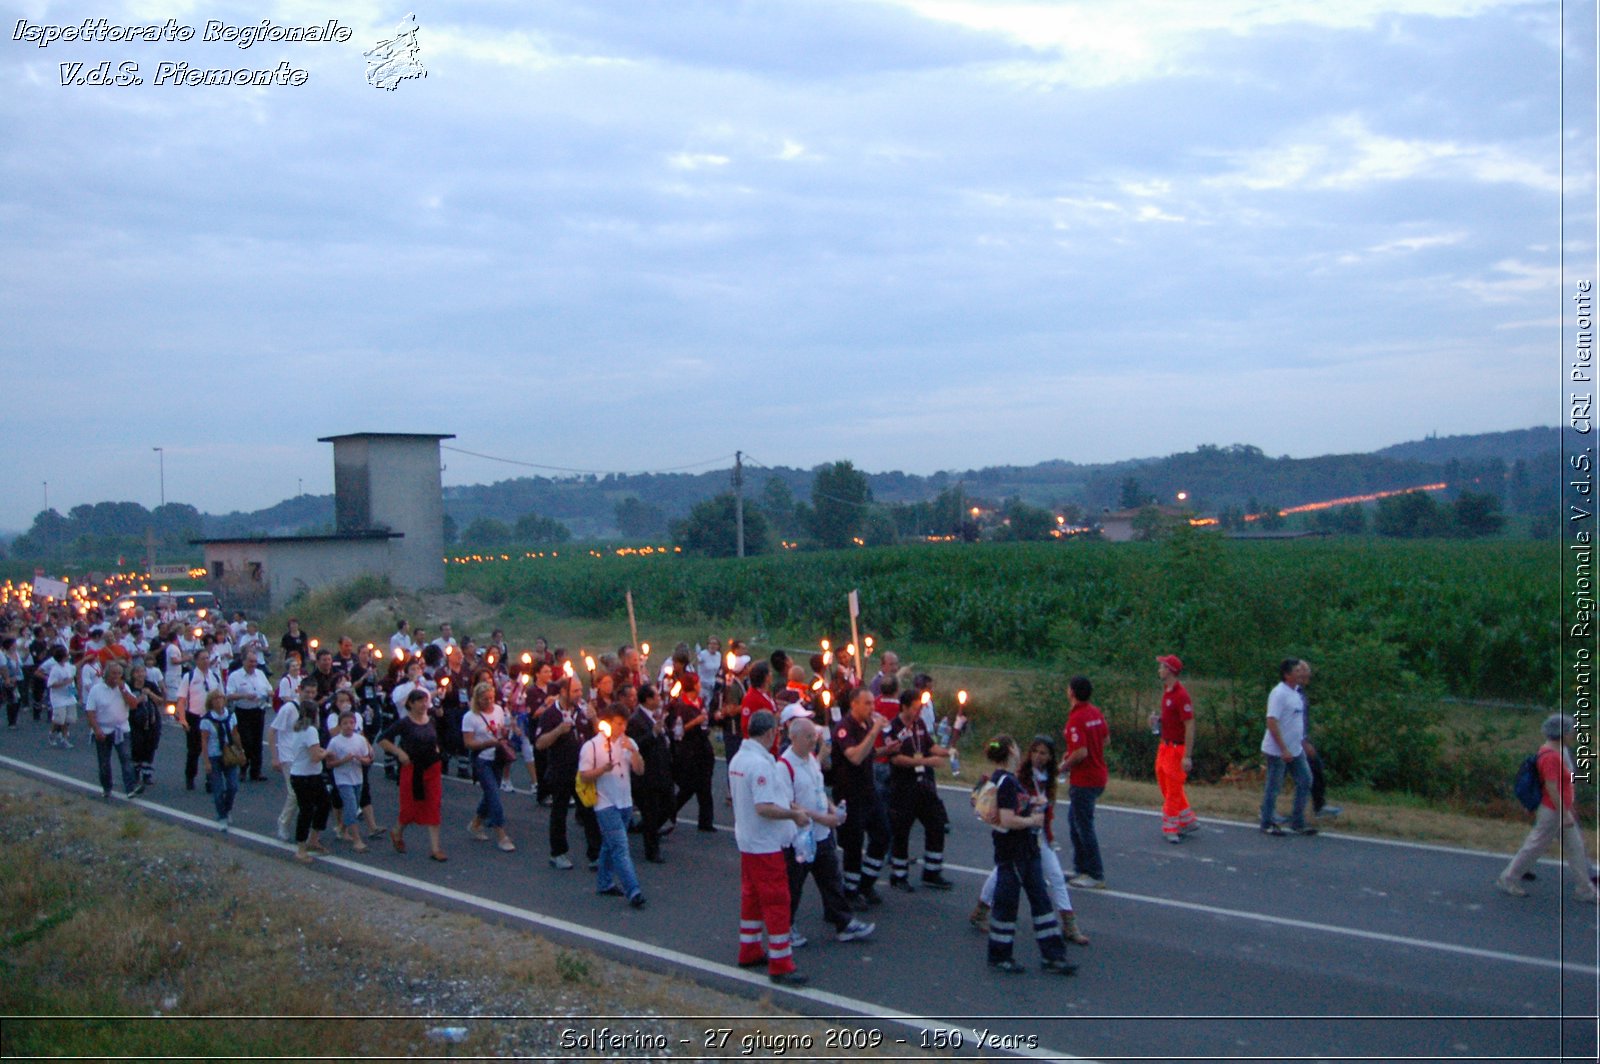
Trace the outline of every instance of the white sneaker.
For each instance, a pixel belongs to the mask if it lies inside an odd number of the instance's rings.
[[[805,936],[797,931],[791,930],[790,937],[790,944],[792,948],[801,948],[807,945],[809,941]]]
[[[1339,816],[1342,812],[1342,807],[1335,805],[1326,805],[1319,811],[1315,812],[1315,816],[1319,818],[1334,818]]]
[[[1106,885],[1105,881],[1085,874],[1079,874],[1068,880],[1068,885],[1082,889],[1104,889]]]
[[[837,932],[836,940],[840,942],[848,942],[867,938],[875,931],[875,924],[852,919],[846,928]]]

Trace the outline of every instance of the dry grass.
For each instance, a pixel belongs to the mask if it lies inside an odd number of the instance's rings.
[[[676,1059],[697,1059],[694,1050],[708,1026],[732,1027],[731,1049],[745,1036],[804,1033],[821,1042],[824,1023],[658,973],[643,971],[466,913],[442,910],[305,870],[279,857],[258,854],[0,772],[0,1014],[10,1017],[0,1030],[0,1055],[199,1059],[255,1055],[406,1059],[443,1053],[426,1029],[447,1024],[467,1027],[469,1040],[454,1048],[457,1059],[560,1054],[562,1028],[588,1029],[631,1016],[628,1026],[667,1035]],[[711,1022],[728,1015],[759,1016],[757,1020]]]

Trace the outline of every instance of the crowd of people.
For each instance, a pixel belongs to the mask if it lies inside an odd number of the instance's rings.
[[[277,833],[306,864],[338,845],[357,855],[379,838],[406,854],[408,827],[425,829],[431,861],[448,861],[441,829],[443,779],[452,772],[477,785],[479,800],[465,833],[508,854],[517,848],[506,828],[508,796],[525,794],[544,810],[548,863],[559,871],[575,869],[568,821],[575,818],[596,892],[647,905],[628,836],[637,834],[646,863],[666,863],[662,844],[692,802],[697,831],[715,832],[715,734],[721,736],[741,868],[740,965],[763,965],[777,984],[803,983],[792,954],[806,939],[792,924],[808,880],[815,882],[825,922],[842,943],[868,938],[876,926],[862,917],[885,903],[878,883],[897,893],[952,889],[942,865],[950,818],[937,784],[967,723],[963,713],[939,717],[931,675],[904,670],[890,651],[870,680],[859,675],[854,645],[795,661],[782,649],[755,660],[742,640],[678,646],[656,667],[646,645],[576,658],[542,638],[515,655],[498,628],[481,644],[443,624],[435,638],[401,620],[386,645],[318,641],[292,620],[273,643],[246,617],[180,616],[168,604],[148,616],[9,607],[0,633],[0,686],[9,728],[48,717],[48,744],[71,750],[81,714],[94,742],[102,793],[110,799],[115,758],[124,794],[132,799],[154,784],[162,735],[181,730],[184,787],[209,791],[218,829],[228,831],[241,784],[282,779]],[[1107,785],[1108,725],[1086,676],[1068,682],[1069,709],[1060,738],[993,736],[982,747],[989,767],[972,792],[972,811],[992,834],[993,863],[970,919],[988,935],[988,962],[997,972],[1022,972],[1013,950],[1021,897],[1026,894],[1043,972],[1071,975],[1066,946],[1089,944],[1069,892],[1106,886],[1094,810]],[[1316,834],[1306,815],[1334,816],[1307,723],[1308,662],[1288,658],[1268,702],[1262,749],[1268,765],[1259,826],[1265,835]],[[1159,739],[1154,772],[1162,795],[1162,837],[1179,845],[1201,829],[1184,791],[1195,753],[1194,709],[1176,655],[1155,659],[1162,699],[1150,722]],[[1550,721],[1538,769],[1549,788],[1535,830],[1498,885],[1514,895],[1535,856],[1559,836],[1587,869],[1571,808],[1570,718]],[[1071,873],[1056,854],[1054,816],[1065,781]],[[373,791],[380,775],[395,784],[392,827],[380,824]],[[1277,815],[1278,792],[1286,774],[1296,781],[1291,815]]]

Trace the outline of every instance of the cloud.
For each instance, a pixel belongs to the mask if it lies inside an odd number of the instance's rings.
[[[1358,190],[1379,183],[1428,179],[1517,184],[1541,192],[1559,192],[1562,178],[1555,168],[1515,149],[1495,144],[1465,144],[1448,140],[1397,137],[1374,132],[1361,115],[1344,115],[1321,124],[1319,128],[1303,131],[1297,141],[1223,155],[1228,170],[1210,179],[1212,185],[1259,191],[1294,189],[1325,191]]]

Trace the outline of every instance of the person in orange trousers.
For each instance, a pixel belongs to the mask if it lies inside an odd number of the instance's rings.
[[[1157,658],[1158,674],[1164,687],[1160,711],[1151,715],[1152,727],[1159,730],[1159,743],[1155,765],[1156,780],[1163,798],[1162,833],[1169,843],[1176,844],[1199,830],[1199,822],[1189,804],[1184,787],[1192,767],[1195,732],[1193,705],[1187,690],[1178,678],[1183,668],[1182,660],[1172,654]]]

